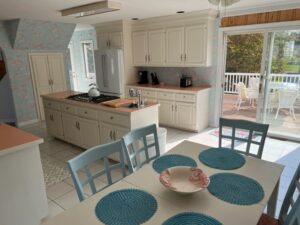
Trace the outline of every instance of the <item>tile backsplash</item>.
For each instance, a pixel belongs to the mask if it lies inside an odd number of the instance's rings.
[[[182,67],[184,68],[178,67],[139,67],[138,70],[147,70],[149,73],[149,79],[151,83],[150,73],[154,72],[157,73],[157,74],[159,81],[168,84],[179,85],[181,76],[184,74],[184,75],[192,77],[193,85],[210,84],[211,86],[212,82],[212,79],[214,71],[214,67]]]

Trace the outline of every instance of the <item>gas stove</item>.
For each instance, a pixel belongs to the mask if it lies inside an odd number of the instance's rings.
[[[119,99],[119,97],[115,96],[105,95],[101,94],[100,96],[96,97],[89,97],[88,93],[81,93],[83,94],[79,94],[68,96],[67,99],[78,101],[92,103],[99,103],[116,99]]]

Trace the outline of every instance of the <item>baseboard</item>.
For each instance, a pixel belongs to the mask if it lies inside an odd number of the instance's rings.
[[[22,127],[36,123],[40,121],[39,119],[34,119],[32,120],[26,121],[18,123],[17,122],[17,127]]]

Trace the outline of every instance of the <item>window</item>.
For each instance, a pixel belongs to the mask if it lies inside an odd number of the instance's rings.
[[[94,79],[95,77],[95,69],[94,54],[93,41],[91,40],[87,40],[89,41],[82,41],[81,43],[83,51],[83,55],[84,61],[85,66],[86,78],[90,79]]]

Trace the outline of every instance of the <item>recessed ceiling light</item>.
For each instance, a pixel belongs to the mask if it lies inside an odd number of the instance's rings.
[[[76,18],[81,17],[87,16],[104,13],[115,11],[121,9],[121,3],[113,1],[107,0],[103,1],[101,1],[88,4],[74,7],[66,9],[60,11],[62,16],[67,16],[72,15],[76,17]]]
[[[139,20],[139,18],[132,18],[132,20]]]
[[[180,14],[185,13],[185,11],[178,11],[175,13]]]

